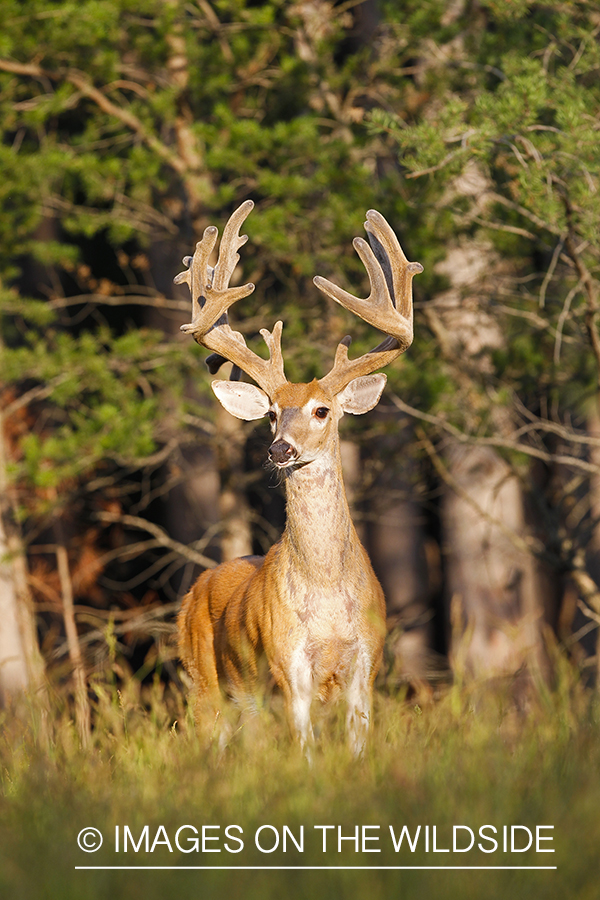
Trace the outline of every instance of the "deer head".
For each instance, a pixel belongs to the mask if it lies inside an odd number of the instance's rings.
[[[181,327],[182,331],[192,334],[196,341],[213,352],[205,361],[213,375],[226,360],[234,364],[230,381],[213,381],[212,387],[221,404],[233,415],[243,420],[254,420],[268,414],[274,437],[269,453],[272,462],[280,468],[294,468],[313,461],[337,440],[337,424],[343,413],[364,414],[378,403],[386,382],[385,374],[372,374],[378,369],[387,365],[408,349],[413,338],[412,277],[423,270],[421,264],[407,260],[393,231],[382,215],[374,210],[368,210],[365,225],[370,243],[358,237],[352,242],[368,273],[371,289],[367,299],[360,299],[320,276],[313,278],[317,289],[388,336],[366,355],[350,360],[348,354],[351,338],[347,335],[338,345],[332,370],[323,377],[308,384],[293,384],[286,379],[281,348],[282,322],[278,320],[272,331],[260,330],[271,355],[266,361],[248,348],[242,335],[229,326],[228,309],[237,301],[253,292],[254,284],[228,287],[239,258],[238,249],[247,242],[247,236],[239,234],[239,229],[255,204],[248,199],[233,213],[224,230],[215,269],[207,264],[219,234],[213,225],[207,228],[193,256],[183,259],[188,268],[174,279],[176,283],[188,283],[192,298],[192,322]],[[239,381],[241,371],[252,378],[257,385]]]

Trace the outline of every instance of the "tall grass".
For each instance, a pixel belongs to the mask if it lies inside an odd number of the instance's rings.
[[[600,710],[595,698],[564,671],[553,693],[542,693],[517,708],[508,690],[450,688],[434,701],[421,704],[381,691],[376,696],[373,734],[364,759],[352,760],[334,727],[325,727],[311,768],[289,740],[277,703],[260,712],[251,727],[240,729],[224,752],[198,741],[181,693],[158,682],[143,690],[133,678],[119,692],[113,683],[98,681],[94,686],[94,729],[91,747],[81,750],[69,711],[57,698],[45,728],[33,706],[25,717],[3,713],[0,750],[0,896],[8,898],[116,898],[213,897],[275,898],[288,897],[447,898],[598,898],[598,859],[600,844]],[[553,825],[552,853],[514,853],[473,851],[443,853],[424,850],[424,828],[436,826],[437,849],[451,847],[453,825],[497,827]],[[254,833],[262,825],[288,827],[297,840],[304,825],[304,850],[300,853],[288,837],[286,852],[261,853],[254,844]],[[206,847],[222,851],[181,853],[175,845],[175,834],[182,825],[212,826]],[[383,852],[356,852],[353,841],[344,841],[338,853],[337,830],[327,830],[327,852],[322,850],[322,833],[315,825],[342,826],[345,837],[354,835],[355,826],[381,826],[364,833],[380,839],[364,845]],[[557,870],[384,870],[382,866],[458,866],[557,865]],[[76,866],[238,866],[236,870],[79,870]],[[90,825],[104,833],[104,844],[97,853],[85,853],[76,845],[79,832]],[[150,842],[160,838],[153,852],[122,848],[124,825],[138,842],[146,824]],[[405,824],[413,837],[420,824],[421,836],[414,854],[405,843],[394,853],[389,826],[398,834]],[[238,853],[226,852],[224,827],[239,824],[245,849]],[[308,866],[370,866],[374,870],[313,870]],[[303,870],[250,870],[241,866],[303,866]],[[273,846],[274,831],[262,831],[263,848]],[[115,853],[115,826],[119,826],[121,850]],[[183,848],[192,834],[188,828],[179,838]]]

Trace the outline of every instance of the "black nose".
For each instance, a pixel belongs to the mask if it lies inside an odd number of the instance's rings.
[[[280,465],[289,461],[295,457],[296,453],[292,445],[281,439],[274,442],[269,449],[268,453],[271,460],[276,464]]]

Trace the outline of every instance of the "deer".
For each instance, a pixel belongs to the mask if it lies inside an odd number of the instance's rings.
[[[387,336],[376,348],[358,358],[349,359],[350,335],[340,340],[330,373],[309,383],[290,383],[285,376],[281,344],[283,323],[260,331],[269,351],[268,360],[256,355],[229,323],[229,307],[253,292],[255,285],[228,286],[247,237],[238,232],[255,204],[247,199],[231,216],[224,229],[215,267],[208,265],[219,234],[215,226],[207,227],[192,257],[184,257],[185,269],[173,281],[190,286],[193,321],[180,328],[212,353],[205,361],[213,376],[226,361],[232,363],[231,380],[214,380],[211,387],[225,410],[246,422],[269,416],[273,439],[268,452],[269,462],[281,475],[286,491],[286,523],[281,539],[263,556],[248,556],[225,562],[201,574],[183,600],[178,619],[179,653],[195,689],[195,720],[199,730],[215,724],[221,714],[222,690],[244,711],[254,708],[261,655],[265,655],[275,684],[280,688],[291,733],[310,758],[314,735],[311,714],[312,702],[345,699],[347,740],[354,757],[362,755],[370,725],[374,681],[382,660],[386,623],[384,593],[353,525],[343,483],[338,428],[342,414],[362,415],[377,406],[387,379],[378,369],[390,364],[411,345],[413,338],[412,278],[423,270],[421,263],[408,262],[392,229],[380,212],[368,210],[365,225],[369,243],[357,236],[352,243],[366,269],[371,287],[368,299],[359,299],[321,276],[312,279],[319,291]],[[257,384],[239,380],[243,372]]]

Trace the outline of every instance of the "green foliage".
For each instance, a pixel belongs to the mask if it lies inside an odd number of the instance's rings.
[[[346,327],[338,312],[329,310],[310,283],[317,271],[359,292],[366,279],[350,245],[365,209],[374,206],[407,228],[406,250],[424,261],[427,270],[415,290],[435,295],[444,285],[435,270],[449,243],[462,235],[490,240],[501,254],[524,272],[536,256],[546,257],[570,228],[591,271],[598,265],[598,69],[600,54],[588,3],[470,3],[450,11],[442,2],[384,4],[377,54],[366,48],[344,55],[339,52],[349,20],[345,10],[306,7],[267,0],[253,3],[223,0],[207,9],[178,2],[91,0],[80,4],[30,2],[26,17],[18,4],[4,4],[0,16],[4,56],[13,66],[0,72],[4,167],[11,187],[0,194],[5,279],[14,278],[16,259],[32,253],[46,266],[73,266],[79,239],[100,236],[119,248],[126,240],[149,245],[164,238],[187,251],[209,221],[222,221],[232,205],[251,195],[259,207],[248,225],[252,251],[241,261],[246,270],[269,273],[243,307],[251,317],[276,305],[273,316],[286,318],[290,374],[301,378],[318,372]],[[510,350],[496,353],[497,378],[521,378],[523,389],[542,374],[560,323],[563,360],[581,333],[585,303],[578,293],[568,322],[558,322],[574,277],[560,265],[545,294],[549,329],[522,328],[524,320],[513,316],[501,320]],[[407,364],[405,386],[424,405],[447,402],[449,370],[421,377],[418,389]],[[490,200],[480,208],[478,198],[455,188],[456,180],[473,165],[490,183]],[[60,218],[61,237],[53,242],[32,239],[44,214]],[[416,369],[434,354],[424,325],[417,330]],[[531,312],[531,294],[509,298],[515,309]],[[404,177],[389,164],[391,146],[399,155]],[[362,348],[365,329],[352,323]],[[418,75],[402,74],[416,60]],[[298,348],[303,336],[311,349]]]
[[[139,467],[155,451],[162,440],[165,424],[161,416],[161,406],[167,393],[171,403],[171,414],[179,418],[184,414],[182,387],[194,361],[194,354],[182,353],[180,346],[161,343],[161,333],[145,330],[131,331],[116,337],[105,327],[75,336],[57,328],[49,305],[21,300],[18,307],[18,339],[13,347],[4,347],[0,363],[0,381],[24,391],[24,400],[15,399],[6,406],[8,415],[29,407],[30,430],[23,435],[10,468],[11,479],[20,489],[29,514],[43,512],[48,506],[48,489],[64,489],[91,473],[102,463],[112,459],[125,466]],[[8,313],[14,310],[14,295],[8,293]],[[36,422],[37,411],[43,411]]]
[[[248,196],[258,205],[247,226],[250,241],[242,256],[243,277],[257,282],[257,291],[233,313],[233,320],[251,318],[253,329],[285,319],[286,372],[297,381],[321,375],[331,363],[335,345],[349,328],[357,334],[357,348],[378,342],[364,327],[330,306],[311,283],[318,272],[360,293],[367,285],[364,271],[351,246],[352,236],[362,233],[363,212],[374,206],[399,220],[410,217],[394,173],[376,174],[381,142],[364,128],[365,111],[397,84],[398,49],[389,39],[375,57],[367,46],[350,52],[343,46],[352,23],[350,11],[330,5],[291,5],[278,0],[231,0],[191,6],[181,0],[85,0],[79,3],[30,1],[25,7],[9,0],[0,10],[0,161],[6,176],[0,191],[0,277],[3,288],[1,382],[26,400],[7,409],[26,415],[9,470],[24,512],[41,517],[57,491],[63,504],[107,464],[140,469],[177,432],[181,445],[198,439],[187,413],[203,416],[206,381],[197,384],[198,402],[185,399],[199,358],[193,347],[165,341],[143,328],[142,314],[111,329],[111,310],[103,311],[102,296],[115,300],[136,289],[155,300],[154,282],[167,283],[176,271],[158,271],[154,264],[155,248],[176,247],[179,257],[189,252],[209,222],[222,226],[233,207]],[[117,273],[111,259],[124,253],[130,259],[142,250],[148,253],[148,275]],[[74,294],[83,303],[70,307]]]
[[[400,162],[424,202],[421,212],[425,227],[422,238],[426,246],[463,238],[490,244],[512,268],[513,288],[506,277],[493,305],[486,304],[486,314],[497,318],[506,346],[488,352],[491,364],[481,382],[483,411],[488,403],[490,382],[496,392],[507,386],[535,409],[541,391],[560,399],[564,409],[582,407],[598,379],[586,313],[593,301],[580,276],[585,268],[594,278],[600,266],[599,198],[600,154],[596,137],[600,115],[600,94],[597,77],[600,51],[594,28],[596,13],[587,3],[527,3],[484,3],[476,14],[471,3],[454,16],[454,28],[462,29],[460,42],[445,43],[449,16],[434,3],[426,4],[433,38],[440,49],[423,62],[422,75],[431,95],[416,118],[408,122],[402,112],[375,110],[371,116],[371,129],[390,136],[398,148]],[[460,179],[475,174],[484,187],[467,191]],[[489,284],[479,288],[489,294]]]
[[[292,321],[302,315],[309,345],[322,338],[323,301],[310,282],[317,271],[344,282],[357,274],[364,285],[364,274],[349,245],[368,207],[403,213],[403,200],[373,174],[374,143],[361,124],[367,107],[396,80],[392,67],[397,55],[392,44],[376,59],[366,50],[336,58],[350,22],[348,12],[326,6],[316,9],[267,0],[256,3],[225,0],[208,8],[146,0],[141,5],[127,0],[87,0],[81,4],[31,2],[26,17],[10,2],[0,12],[7,70],[0,69],[0,114],[12,187],[1,217],[9,238],[4,243],[4,278],[14,278],[16,259],[31,251],[33,231],[46,215],[60,223],[61,238],[42,262],[59,268],[70,261],[81,238],[109,240],[116,248],[128,240],[147,246],[166,239],[187,253],[209,222],[222,222],[233,205],[250,195],[260,206],[248,226],[253,256],[247,254],[242,264],[269,274],[244,307],[250,316],[272,304],[272,282],[277,284],[276,314]],[[18,223],[10,210],[18,197]]]

